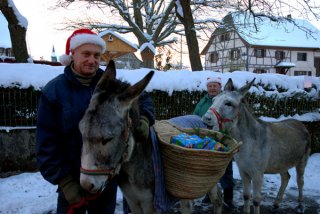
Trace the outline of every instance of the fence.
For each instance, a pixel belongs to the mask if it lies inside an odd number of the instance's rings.
[[[33,88],[24,89],[14,88],[0,88],[0,126],[8,126],[12,127],[19,126],[35,126],[36,122],[38,99],[41,92],[33,90]],[[275,98],[259,96],[251,94],[247,98],[248,103],[256,116],[267,116],[277,118],[281,115],[287,115],[302,114],[318,110],[320,106],[320,100],[312,100],[308,98],[289,98],[275,99]],[[156,90],[149,93],[153,99],[156,116],[158,120],[166,119],[182,115],[191,114],[196,105],[206,92],[196,91],[191,92],[187,91],[174,91],[170,97],[167,92]]]

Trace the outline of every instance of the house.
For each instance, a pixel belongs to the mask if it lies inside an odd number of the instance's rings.
[[[114,60],[116,64],[117,68],[122,68],[133,69],[140,68],[142,62],[138,59],[134,53],[138,50],[136,46],[132,43],[117,33],[109,30],[104,31],[99,33],[101,37],[106,43],[106,51],[102,56],[102,60],[105,64],[106,63],[111,60]]]
[[[12,59],[14,56],[12,49],[11,39],[8,27],[8,23],[1,11],[0,14],[0,61],[6,60],[8,59]]]
[[[237,70],[243,70],[256,73],[276,73],[290,75],[299,75],[320,76],[320,31],[306,20],[296,19],[293,20],[290,16],[283,18],[281,22],[276,22],[266,17],[257,17],[254,19],[250,15],[238,12],[228,14],[223,18],[222,23],[213,33],[209,41],[200,54],[205,56],[205,70],[212,70],[222,72],[231,72]],[[313,33],[309,35],[307,31]]]

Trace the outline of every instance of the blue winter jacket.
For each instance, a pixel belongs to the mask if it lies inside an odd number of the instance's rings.
[[[50,81],[43,89],[39,100],[37,124],[36,145],[36,156],[39,169],[43,177],[52,184],[57,184],[58,180],[71,174],[75,179],[79,179],[80,175],[80,161],[82,142],[82,137],[78,127],[79,122],[83,116],[88,106],[95,87],[103,72],[100,68],[89,86],[82,85],[75,77],[70,66],[67,66],[62,74]],[[154,112],[151,98],[144,92],[139,99],[140,114],[146,116],[149,120],[150,126],[154,124]]]

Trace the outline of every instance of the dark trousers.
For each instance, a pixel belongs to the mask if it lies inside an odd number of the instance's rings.
[[[128,214],[132,212],[131,211],[129,206],[124,196],[123,199],[123,212],[124,214]]]
[[[88,214],[114,214],[116,205],[117,191],[117,184],[114,178],[114,181],[109,184],[109,185],[101,194],[96,200],[90,202],[89,205],[75,210],[74,214],[85,214],[87,210]],[[67,212],[69,205],[62,192],[58,192],[57,210],[57,214],[67,214]]]
[[[234,188],[233,171],[232,160],[228,165],[226,169],[225,173],[220,180],[221,185],[224,190],[227,189],[232,189]]]

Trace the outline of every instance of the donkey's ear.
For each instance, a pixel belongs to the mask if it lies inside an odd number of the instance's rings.
[[[234,91],[235,90],[232,79],[230,78],[229,78],[224,88],[224,91]]]
[[[245,96],[253,84],[255,80],[255,77],[253,80],[239,89],[239,92],[244,96]]]
[[[107,66],[105,71],[97,84],[96,88],[101,89],[106,88],[107,82],[110,80],[115,80],[116,76],[116,71],[115,64],[113,60],[110,60]]]
[[[142,92],[146,87],[150,81],[154,74],[154,71],[150,71],[144,78],[135,84],[129,87],[128,88],[125,92],[119,95],[119,97],[118,97],[120,102],[128,102],[131,104]]]

